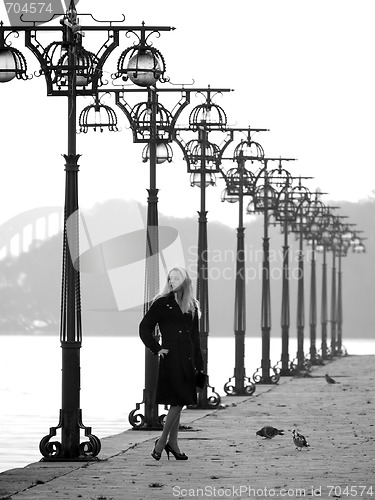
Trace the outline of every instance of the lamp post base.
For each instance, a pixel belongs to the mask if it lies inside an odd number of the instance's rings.
[[[189,406],[189,409],[216,409],[220,406],[221,400],[220,395],[216,392],[214,387],[210,387],[209,382],[205,388],[198,391],[197,396],[198,401],[197,405],[193,405]],[[208,396],[207,392],[209,388],[212,394]]]
[[[155,410],[151,413],[155,416],[150,418],[150,406],[148,402],[146,402],[145,391],[143,399],[140,403],[136,403],[136,408],[129,413],[128,420],[130,424],[134,430],[161,430],[163,427],[163,422],[166,417],[166,414],[158,415],[158,405],[153,405]],[[144,414],[140,413],[140,408],[143,403],[145,409]],[[164,408],[167,412],[168,406],[165,404]],[[148,418],[145,418],[147,414]]]
[[[294,376],[306,376],[310,373],[312,365],[311,361],[307,358],[303,358],[303,360],[295,358],[291,363],[291,375]]]
[[[290,368],[289,356],[288,354],[286,358],[282,353],[282,356],[280,360],[272,367],[274,373],[275,373],[279,374],[280,378],[282,376],[291,376],[292,372]]]
[[[259,367],[255,373],[253,375],[253,379],[256,385],[257,384],[276,384],[279,382],[280,378],[280,374],[275,370],[273,375],[267,374],[269,375],[265,375],[263,374],[264,372],[263,367]]]
[[[91,427],[86,427],[82,422],[82,409],[76,410],[60,410],[60,417],[58,425],[50,428],[49,434],[43,437],[39,445],[39,450],[43,456],[42,461],[89,461],[95,458],[99,453],[101,449],[101,443],[98,437],[91,433]],[[57,441],[50,442],[50,439],[56,435],[57,429],[61,429],[62,436],[61,443]],[[83,428],[88,441],[80,443],[79,430]]]
[[[235,374],[225,383],[224,388],[225,393],[229,396],[238,396],[242,395],[247,396],[251,395],[255,392],[256,388],[255,384],[251,380],[250,378],[245,375],[240,380]],[[234,379],[234,383],[232,382]]]

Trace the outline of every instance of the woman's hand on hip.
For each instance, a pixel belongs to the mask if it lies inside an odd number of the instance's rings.
[[[166,355],[167,355],[169,351],[168,349],[164,349],[162,348],[158,353],[158,355],[162,358]]]

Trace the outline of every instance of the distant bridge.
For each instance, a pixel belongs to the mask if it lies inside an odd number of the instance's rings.
[[[24,252],[27,252],[32,244],[36,242],[45,240],[62,231],[63,225],[63,207],[51,206],[31,209],[20,214],[7,221],[0,226],[0,260],[11,255],[17,256]]]

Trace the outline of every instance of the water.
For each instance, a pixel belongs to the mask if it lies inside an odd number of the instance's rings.
[[[11,468],[22,467],[30,463],[40,460],[39,443],[40,439],[49,433],[49,428],[57,425],[61,400],[61,350],[58,338],[50,336],[0,336],[0,472]],[[92,427],[92,432],[100,438],[118,433],[130,428],[128,421],[128,414],[142,398],[142,393],[144,382],[144,347],[138,337],[85,337],[81,351],[81,404],[84,425]],[[211,336],[208,341],[209,351],[208,365],[211,384],[220,395],[225,396],[223,386],[233,374],[234,366],[235,343],[233,338],[215,338]],[[261,355],[261,338],[246,337],[246,374],[250,377],[260,365]],[[375,354],[375,340],[345,340],[345,346],[350,354]],[[278,337],[271,340],[271,360],[274,365],[280,359],[281,341]],[[290,343],[291,358],[295,355],[297,348],[296,339],[291,338]],[[308,344],[304,352],[308,352]]]

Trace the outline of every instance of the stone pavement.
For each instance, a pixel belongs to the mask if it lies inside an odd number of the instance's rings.
[[[277,385],[258,385],[253,396],[222,398],[226,408],[214,410],[183,410],[181,422],[188,430],[181,432],[180,447],[189,457],[189,461],[176,461],[173,457],[168,461],[165,452],[157,463],[150,455],[154,441],[159,433],[155,431],[128,431],[102,440],[102,451],[98,461],[79,463],[51,463],[39,462],[20,469],[14,469],[0,474],[0,499],[33,500],[125,500],[205,498],[243,499],[248,498],[347,498],[375,499],[375,433],[374,356],[347,356],[314,368],[309,377],[283,377]],[[285,430],[285,435],[267,441],[254,433],[266,423]],[[293,443],[291,432],[295,427],[309,440],[310,448],[297,451]],[[339,383],[331,386],[326,383],[324,375],[328,371]]]

